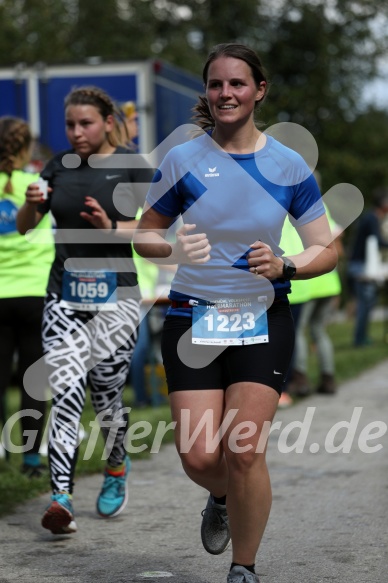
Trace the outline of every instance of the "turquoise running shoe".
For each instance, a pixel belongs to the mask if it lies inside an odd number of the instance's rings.
[[[125,463],[125,467],[122,475],[115,476],[105,471],[103,485],[99,496],[97,500],[97,511],[100,516],[107,518],[112,518],[118,515],[126,506],[128,499],[127,479],[130,469],[130,459],[126,456]]]
[[[45,528],[49,530],[54,534],[71,534],[77,532],[77,527],[74,518],[74,513],[71,500],[71,495],[66,492],[60,492],[51,496],[52,502],[47,508],[42,518],[41,525]]]

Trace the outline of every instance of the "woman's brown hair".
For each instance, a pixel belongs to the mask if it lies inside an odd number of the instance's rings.
[[[8,175],[9,177],[4,189],[6,193],[13,193],[11,178],[13,171],[17,168],[17,164],[23,151],[27,151],[31,144],[32,140],[32,135],[28,123],[22,119],[10,116],[0,117],[0,171]]]
[[[83,87],[74,88],[65,98],[64,104],[65,108],[72,105],[89,105],[94,106],[105,121],[110,114],[113,118],[114,122],[114,130],[107,135],[108,142],[111,146],[116,147],[124,144],[122,136],[126,129],[123,113],[107,93],[100,88],[95,86],[81,86]]]
[[[250,67],[257,89],[262,81],[266,81],[266,92],[264,96],[261,100],[256,102],[255,111],[257,111],[264,100],[268,92],[269,84],[265,70],[259,57],[254,51],[245,45],[236,43],[224,43],[215,46],[210,52],[207,60],[204,66],[202,75],[205,88],[208,80],[208,72],[210,64],[217,59],[221,57],[230,57],[243,60]],[[193,119],[203,130],[207,131],[214,128],[214,121],[211,115],[206,96],[199,96],[198,102],[193,109],[194,114]]]

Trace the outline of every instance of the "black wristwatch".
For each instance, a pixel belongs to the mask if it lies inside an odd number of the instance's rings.
[[[283,279],[288,281],[292,279],[295,275],[297,270],[293,262],[288,258],[284,256],[280,258],[283,260]]]
[[[115,219],[111,219],[111,232],[112,234],[116,231],[117,227],[117,221]]]

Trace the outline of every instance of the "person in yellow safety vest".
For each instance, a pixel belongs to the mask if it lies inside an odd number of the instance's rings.
[[[149,327],[148,314],[149,307],[141,303],[140,312],[140,321],[138,333],[138,337],[131,363],[128,380],[134,391],[135,399],[134,407],[143,407],[151,404],[151,398],[147,391],[146,385],[145,368],[149,357],[151,342],[151,336]],[[143,301],[154,298],[158,277],[159,267],[154,264],[141,257],[134,251],[134,261],[137,271],[138,283]],[[141,209],[138,210],[137,220],[141,215]]]
[[[336,390],[334,352],[332,341],[327,331],[327,325],[336,306],[336,300],[341,293],[342,287],[339,272],[335,268],[333,271],[305,282],[301,281],[295,282],[302,288],[306,282],[306,293],[309,297],[301,305],[296,334],[293,362],[293,369],[288,387],[289,393],[299,396],[306,396],[312,392],[307,375],[309,351],[309,345],[306,335],[307,328],[317,353],[320,377],[316,391],[323,394],[334,394]],[[337,251],[339,256],[344,255],[340,235],[341,229],[332,218],[326,206],[327,215],[332,232],[336,240]],[[294,292],[294,282],[292,288]]]
[[[312,280],[291,280],[291,293],[288,295],[295,328],[295,333],[297,336],[299,318],[303,306],[310,298],[309,287]],[[282,235],[280,246],[284,251],[286,255],[293,255],[299,253],[303,250],[303,245],[297,231],[292,225],[288,217],[287,217],[283,226]],[[285,379],[278,406],[284,408],[292,405],[293,399],[289,390],[290,382],[294,383],[296,375],[294,369],[295,349],[292,357],[288,373]],[[308,390],[309,387],[308,379],[306,375],[299,375],[300,385],[304,384]]]
[[[7,392],[13,381],[12,373],[15,367],[15,379],[20,395],[20,411],[25,413],[20,416],[22,442],[22,459],[21,472],[29,478],[38,478],[48,471],[47,466],[41,463],[40,452],[45,423],[46,400],[45,396],[46,386],[44,382],[38,384],[33,391],[26,389],[23,380],[26,370],[43,356],[42,338],[41,334],[43,308],[50,268],[54,258],[54,238],[50,233],[52,222],[50,215],[45,216],[38,228],[45,235],[29,241],[17,231],[16,218],[18,210],[25,202],[25,193],[28,186],[38,181],[39,175],[25,170],[31,159],[33,137],[29,125],[25,120],[10,116],[1,116],[0,121],[0,318],[0,422],[3,426],[7,420]],[[9,457],[8,444],[5,443],[5,457]],[[7,441],[6,430],[3,437]],[[14,358],[17,354],[16,367]]]

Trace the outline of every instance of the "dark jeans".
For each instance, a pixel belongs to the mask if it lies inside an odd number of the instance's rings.
[[[21,420],[23,446],[27,443],[29,434],[36,436],[28,453],[38,453],[44,428],[44,414],[46,407],[44,395],[47,386],[41,385],[38,389],[37,399],[24,389],[23,377],[26,370],[35,362],[41,358],[43,354],[41,332],[44,297],[20,297],[16,298],[0,298],[0,415],[4,424],[7,417],[6,408],[6,390],[13,381],[14,356],[17,355],[17,361],[15,383],[19,386],[21,394],[20,411],[34,410],[39,418],[35,418],[31,415],[24,415]]]
[[[369,339],[368,334],[371,313],[377,302],[378,292],[378,287],[376,283],[372,281],[368,281],[356,280],[355,284],[356,300],[356,318],[354,336],[354,345],[359,346],[367,344]]]
[[[352,284],[352,290],[356,299],[356,317],[354,335],[354,345],[359,346],[367,344],[369,340],[368,335],[368,331],[371,313],[377,302],[378,294],[378,286],[376,281],[364,279],[365,265],[363,262],[353,261],[348,264],[348,271]]]

